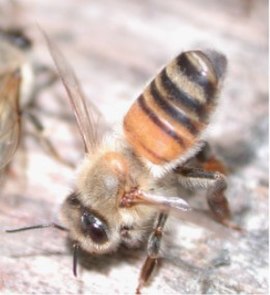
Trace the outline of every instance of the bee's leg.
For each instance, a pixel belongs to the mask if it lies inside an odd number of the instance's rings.
[[[200,152],[196,155],[197,160],[202,164],[202,168],[207,171],[211,171],[215,172],[217,171],[225,175],[229,174],[228,173],[228,169],[227,168],[222,161],[218,158],[217,158],[210,145],[205,140],[203,147]]]
[[[183,186],[187,188],[196,189],[207,189],[207,198],[208,204],[215,218],[221,223],[229,227],[237,230],[241,230],[241,228],[230,221],[230,211],[228,201],[224,193],[227,187],[227,183],[226,178],[223,174],[219,172],[207,171],[201,170],[203,169],[184,167],[178,167],[175,171],[179,174],[178,179],[179,183]]]
[[[62,164],[63,164],[71,168],[74,168],[74,164],[71,163],[65,159],[61,156],[53,145],[51,141],[48,139],[44,133],[44,128],[42,124],[38,118],[31,112],[25,112],[25,114],[29,117],[30,121],[33,125],[35,129],[35,134],[39,139],[41,143],[44,147],[47,152],[56,160]]]
[[[36,82],[33,90],[26,106],[26,109],[33,109],[37,108],[36,102],[38,100],[36,99],[42,90],[51,86],[58,80],[58,77],[56,73],[50,68],[44,65],[36,65],[34,69],[35,74],[38,78]]]
[[[55,148],[51,142],[44,134],[44,128],[42,124],[38,118],[34,114],[33,110],[39,109],[36,104],[37,98],[39,94],[43,89],[48,87],[52,85],[56,82],[58,78],[56,73],[48,67],[41,65],[37,65],[34,70],[39,79],[39,81],[35,83],[35,86],[32,92],[27,104],[24,109],[22,115],[28,116],[35,130],[35,136],[38,137],[41,143],[50,155],[59,162],[69,167],[74,168],[74,165],[67,161],[62,158]]]
[[[218,158],[217,158],[210,145],[207,141],[202,141],[201,146],[201,148],[190,162],[193,164],[191,166],[199,167],[207,171],[217,171],[225,175],[229,174],[228,173],[228,169],[227,168],[222,161]]]
[[[28,182],[27,172],[27,168],[29,159],[29,156],[27,152],[26,142],[26,138],[23,136],[20,137],[19,147],[16,154],[17,158],[18,166],[16,166],[15,174],[17,169],[19,170],[18,173],[20,176],[18,180],[19,183],[21,183],[22,190],[25,190],[27,182]]]
[[[145,261],[142,267],[140,274],[139,282],[138,286],[136,290],[136,294],[140,294],[140,291],[143,286],[147,283],[157,264],[158,260],[161,242],[164,226],[166,222],[168,215],[165,213],[160,213],[157,218],[155,226],[148,240],[147,249],[147,256]]]

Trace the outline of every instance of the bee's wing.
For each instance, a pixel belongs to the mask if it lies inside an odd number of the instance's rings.
[[[0,169],[7,165],[16,151],[19,142],[20,128],[20,119],[18,106],[21,81],[21,75],[20,71],[16,71],[3,75],[0,79]]]
[[[89,103],[91,107],[88,109],[86,105],[86,101],[77,78],[72,68],[62,54],[55,44],[50,39],[44,31],[42,31],[44,35],[52,57],[56,66],[63,83],[67,92],[69,99],[73,109],[82,138],[84,142],[86,152],[90,152],[96,149],[100,140],[100,134],[96,124],[99,124],[101,119],[101,114],[94,105]]]

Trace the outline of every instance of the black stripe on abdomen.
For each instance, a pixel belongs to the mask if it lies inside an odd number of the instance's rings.
[[[201,52],[197,51],[191,53],[189,52],[185,52],[179,55],[176,59],[177,64],[181,72],[188,77],[188,79],[192,81],[198,85],[201,86],[204,91],[207,100],[213,98],[217,89],[217,88],[213,81],[210,81],[209,76],[209,71],[213,71],[213,74],[216,75],[214,69],[211,65],[211,63],[207,56]],[[202,62],[207,63],[206,65],[207,71],[206,71],[199,67],[196,67],[190,60],[189,55],[191,54],[198,55],[198,58],[202,60]]]
[[[139,106],[142,110],[151,120],[154,124],[158,126],[161,130],[172,138],[183,147],[185,146],[184,140],[176,133],[174,129],[171,128],[162,121],[149,106],[148,106],[143,94],[137,100]]]
[[[198,133],[198,129],[195,126],[191,119],[186,115],[179,109],[175,108],[170,102],[167,101],[171,99],[171,97],[164,97],[158,90],[154,81],[150,84],[150,92],[154,100],[161,109],[170,117],[174,120],[176,121],[182,126],[187,129],[188,129],[191,134],[195,135]]]
[[[205,105],[195,98],[189,95],[189,94],[182,90],[171,80],[166,72],[166,69],[163,69],[160,75],[162,86],[168,95],[170,100],[175,104],[179,103],[179,104],[184,106],[188,110],[193,111],[199,118],[203,118],[205,115]]]

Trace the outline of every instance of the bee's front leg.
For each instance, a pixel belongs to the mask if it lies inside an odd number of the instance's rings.
[[[165,213],[160,213],[157,218],[156,223],[154,227],[152,232],[149,237],[147,247],[147,256],[141,270],[140,275],[139,282],[138,286],[136,290],[136,294],[140,294],[141,288],[147,283],[157,264],[159,256],[161,241],[162,236],[164,228],[168,215]]]

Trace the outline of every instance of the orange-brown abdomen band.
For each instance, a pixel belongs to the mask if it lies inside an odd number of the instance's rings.
[[[147,159],[153,163],[160,165],[175,160],[188,151],[196,142],[200,133],[205,127],[207,123],[209,115],[212,111],[218,87],[220,77],[215,68],[215,62],[204,53],[200,51],[189,51],[181,54],[163,69],[160,73],[148,86],[143,93],[135,102],[128,112],[124,119],[124,129],[127,140],[132,146],[134,150],[138,155]],[[216,52],[214,61],[217,61],[219,56]],[[220,59],[225,58],[220,54]]]

